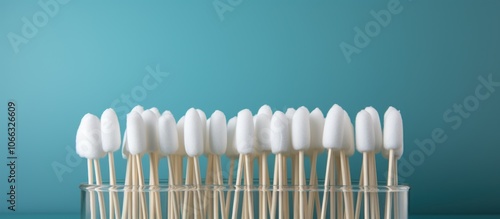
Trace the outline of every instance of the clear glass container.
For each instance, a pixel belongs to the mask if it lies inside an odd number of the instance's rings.
[[[156,218],[222,218],[253,218],[300,219],[305,218],[352,219],[408,219],[408,195],[409,187],[405,185],[393,186],[315,186],[220,186],[213,185],[207,186],[170,186],[163,182],[158,186],[112,186],[80,185],[81,193],[81,218],[90,219],[116,218],[133,219]]]

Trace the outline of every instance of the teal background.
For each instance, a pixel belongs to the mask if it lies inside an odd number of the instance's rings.
[[[179,119],[190,106],[202,109],[209,115],[216,109],[224,111],[228,119],[245,107],[256,113],[261,104],[270,104],[276,111],[304,105],[311,109],[319,106],[325,114],[334,103],[340,104],[354,118],[357,111],[372,104],[382,114],[391,104],[402,111],[405,124],[405,153],[402,159],[408,161],[422,153],[413,141],[431,138],[433,130],[441,127],[448,139],[436,145],[434,152],[424,156],[402,180],[410,185],[410,214],[500,214],[499,132],[500,128],[500,94],[494,92],[454,130],[443,118],[444,113],[474,93],[480,76],[500,82],[500,2],[483,0],[401,1],[402,13],[393,16],[389,25],[383,28],[360,53],[352,55],[352,62],[348,63],[339,48],[341,42],[353,43],[355,27],[363,28],[366,23],[374,20],[369,11],[387,9],[387,1],[354,2],[350,1],[244,1],[224,14],[224,21],[220,19],[211,1],[104,2],[72,0],[60,7],[58,13],[15,53],[7,37],[10,32],[21,34],[22,17],[30,18],[42,8],[34,1],[1,1],[0,6],[0,106],[1,145],[6,145],[0,151],[0,194],[7,193],[6,138],[7,101],[13,100],[18,104],[17,177],[17,213],[74,213],[79,211],[80,194],[77,186],[86,180],[86,162],[70,165],[65,160],[68,153],[65,148],[74,148],[75,133],[81,117],[88,112],[99,115],[110,106],[131,108],[119,100],[142,84],[148,66],[170,73],[156,88],[148,91],[145,99],[133,103],[171,111]],[[358,178],[361,158],[357,153],[351,160],[352,178]],[[59,180],[52,167],[55,162],[71,169]],[[386,160],[378,156],[378,170],[380,179],[387,167]],[[125,162],[117,155],[117,172],[123,176]],[[7,213],[5,195],[0,195],[0,213]],[[324,155],[320,160],[325,165]]]

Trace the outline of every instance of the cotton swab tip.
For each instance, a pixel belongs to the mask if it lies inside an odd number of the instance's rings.
[[[175,118],[170,114],[164,114],[159,118],[158,122],[159,144],[159,149],[163,156],[168,155],[175,154],[179,148],[179,142],[177,128]]]
[[[270,115],[263,113],[259,113],[261,114],[257,114],[254,118],[255,122],[255,132],[257,144],[259,146],[258,150],[262,152],[267,152],[271,151],[270,134],[271,129],[270,131],[271,116],[268,116]]]
[[[380,152],[381,151],[383,146],[382,143],[383,139],[382,134],[382,129],[379,115],[376,109],[370,106],[365,108],[365,112],[366,110],[370,115],[372,119],[374,128],[373,126],[373,128],[376,142],[376,152]]]
[[[247,109],[239,111],[237,118],[236,133],[236,148],[240,154],[249,154],[254,152],[254,130],[253,117],[251,111]]]
[[[323,146],[328,149],[336,150],[340,150],[344,149],[343,141],[344,123],[344,110],[338,105],[336,104],[331,107],[325,119],[325,123],[323,133]]]
[[[76,151],[79,156],[84,158],[91,159],[98,159],[104,157],[106,153],[104,151],[102,147],[101,131],[99,118],[94,115],[90,114],[86,114],[81,120],[79,127],[77,131],[76,140]]]
[[[141,114],[144,123],[146,140],[146,147],[147,147],[146,151],[150,153],[159,151],[159,139],[158,122],[158,118],[155,112],[149,109],[145,111]]]
[[[120,127],[119,123],[118,118],[114,110],[109,108],[102,113],[101,118],[101,128],[102,146],[104,151],[108,153],[116,151],[120,148],[121,142],[121,138]]]
[[[127,139],[128,151],[133,155],[141,154],[147,152],[147,145],[146,147],[147,142],[145,130],[145,125],[143,120],[141,116],[138,112],[132,111],[127,116]]]
[[[357,114],[355,123],[356,123],[355,127],[356,135],[356,149],[360,152],[362,153],[367,152],[374,152],[376,149],[375,145],[376,141],[374,132],[373,127],[373,120],[368,112],[364,110],[362,110]]]
[[[322,143],[324,126],[325,120],[324,116],[322,112],[319,108],[315,108],[310,114],[309,116],[310,124],[310,132],[311,136],[310,151],[320,152],[324,149]]]
[[[220,155],[224,154],[226,150],[227,146],[227,129],[226,118],[223,112],[216,110],[211,116],[210,118],[209,129],[208,128],[209,134],[209,143],[210,149],[213,154]]]
[[[276,154],[281,153],[285,153],[291,150],[290,135],[288,120],[286,116],[283,112],[277,111],[273,114],[270,125],[271,133],[270,137],[271,147],[272,153]]]
[[[184,127],[184,139],[185,149],[188,156],[192,157],[196,157],[202,155],[204,151],[204,135],[202,125],[199,114],[196,109],[192,108],[187,111],[185,116]]]
[[[236,141],[235,137],[236,131],[237,117],[233,117],[228,121],[227,128],[227,146],[225,154],[228,158],[233,159],[239,158],[238,157],[239,154],[236,148],[236,144],[235,141]]]
[[[397,110],[391,110],[386,116],[384,122],[384,148],[387,150],[396,150],[403,147],[403,124],[401,115],[399,111]]]
[[[310,131],[311,133],[310,127],[309,112],[307,108],[305,107],[301,107],[296,110],[296,111],[293,117],[292,128],[292,145],[295,150],[302,151],[308,150],[310,146],[311,136]]]

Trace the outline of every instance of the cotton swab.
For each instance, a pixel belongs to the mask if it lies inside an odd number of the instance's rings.
[[[389,151],[389,159],[388,182],[387,186],[393,186],[397,185],[397,176],[395,173],[397,169],[397,163],[395,160],[400,158],[402,154],[403,148],[403,124],[401,115],[399,111],[392,108],[389,108],[384,116],[384,149]],[[387,195],[386,201],[385,218],[389,219],[391,218],[392,196],[389,192]],[[397,213],[397,201],[395,199],[394,209]],[[394,216],[397,217],[397,214]],[[394,152],[398,152],[397,154]]]
[[[237,118],[236,133],[235,137],[236,139],[236,148],[240,154],[240,160],[238,168],[238,172],[242,173],[241,172],[244,165],[245,171],[246,186],[251,186],[253,179],[253,174],[251,171],[251,155],[255,152],[254,147],[254,128],[253,117],[251,111],[247,109],[239,111]],[[253,204],[252,197],[250,192],[245,192],[246,200],[248,205],[244,205],[243,211],[246,206],[246,210],[250,219],[253,219]],[[235,193],[235,200],[233,208],[233,218],[235,218],[238,207],[237,193]],[[237,178],[236,184],[238,187],[240,179]]]
[[[271,218],[274,219],[276,215],[276,205],[280,206],[279,207],[278,214],[280,219],[284,218],[284,196],[282,191],[284,183],[284,179],[283,154],[288,152],[291,150],[290,135],[290,131],[287,117],[283,112],[277,111],[273,115],[270,125],[271,133],[270,137],[272,153],[276,155],[275,159],[274,178],[274,187],[272,197]],[[277,190],[280,190],[278,199],[278,205],[276,201],[277,196]]]
[[[202,185],[201,178],[199,160],[199,156],[203,155],[204,147],[204,133],[201,122],[199,113],[193,107],[186,112],[184,124],[184,141],[186,152],[192,161],[193,168],[192,173],[188,173],[186,174],[194,176],[194,185],[198,187]],[[203,206],[200,191],[198,190],[194,199],[194,208],[195,218],[203,218]]]
[[[158,121],[159,139],[159,150],[162,155],[167,157],[168,168],[169,174],[169,185],[172,186],[175,184],[174,171],[175,167],[173,162],[175,154],[179,148],[177,127],[175,119],[171,113],[163,113],[160,117]],[[168,203],[169,214],[168,218],[178,218],[179,213],[177,206],[176,194],[169,191],[169,198]]]
[[[322,219],[326,218],[326,212],[328,196],[326,195],[327,188],[336,182],[331,180],[334,176],[332,167],[335,163],[333,159],[334,159],[334,151],[337,151],[345,149],[345,145],[343,144],[344,126],[344,110],[338,105],[336,104],[331,107],[326,116],[323,134],[323,146],[328,150],[328,154],[326,170],[325,179],[325,193],[323,197],[321,217]],[[335,208],[331,207],[330,215],[335,215],[334,209]],[[334,201],[332,197],[330,199],[331,204],[333,205]]]
[[[144,122],[146,137],[147,153],[149,153],[150,176],[149,180],[149,184],[152,189],[159,184],[158,168],[159,150],[159,133],[158,126],[159,112],[155,107],[153,110],[149,109],[145,111],[141,114]],[[149,198],[150,202],[149,209],[149,215],[154,218],[157,217],[161,218],[162,214],[159,193],[157,192],[151,192]]]
[[[109,108],[104,111],[101,116],[101,129],[102,145],[104,152],[108,153],[109,164],[110,186],[116,186],[116,178],[114,160],[114,152],[120,149],[121,141],[120,127],[116,113],[113,109]],[[116,219],[120,218],[120,211],[118,195],[116,192],[110,192],[109,205],[110,217],[111,219],[116,218]]]
[[[374,131],[373,127],[373,120],[368,112],[362,109],[356,116],[356,124],[355,128],[356,132],[356,148],[359,152],[363,154],[362,175],[363,173],[364,199],[364,215],[365,219],[370,218],[370,213],[372,213],[373,208],[371,207],[373,203],[370,203],[368,189],[369,184],[370,186],[369,163],[370,158],[376,150],[376,140]]]
[[[292,129],[292,142],[293,148],[299,152],[298,172],[299,184],[299,190],[303,190],[306,185],[304,163],[304,151],[309,150],[311,140],[310,127],[309,112],[306,107],[299,107],[293,116]],[[299,218],[304,219],[306,210],[305,209],[305,203],[307,202],[304,191],[300,191],[299,198]]]
[[[236,143],[235,134],[237,121],[237,117],[233,117],[228,121],[227,126],[227,146],[225,154],[230,160],[230,167],[228,177],[228,186],[232,187],[233,183],[234,165],[236,159],[238,159],[239,154],[236,148]],[[231,199],[231,190],[227,191],[225,211],[227,216],[229,214]]]
[[[213,154],[213,159],[216,178],[217,183],[216,184],[221,186],[223,185],[223,181],[220,156],[224,154],[226,150],[227,146],[227,129],[226,118],[223,112],[217,110],[211,115],[209,125],[209,143],[210,149]],[[219,198],[221,210],[221,218],[226,219],[225,206],[225,200],[223,191],[219,191],[219,195],[215,191],[214,202],[214,218],[218,218],[218,211],[217,202]]]
[[[140,114],[136,112],[132,112],[127,115],[127,133],[128,149],[130,153],[130,158],[127,162],[132,162],[131,166],[132,168],[132,176],[133,186],[139,186],[140,189],[144,184],[144,177],[141,159],[142,154],[146,153],[148,148],[146,147],[147,142],[145,130],[145,125],[143,120]],[[143,192],[139,192],[139,205],[133,203],[138,201],[135,197],[137,196],[137,192],[133,192],[132,209],[132,217],[135,218],[138,216],[136,212],[133,211],[137,208],[134,206],[140,206],[138,214],[139,213],[142,218],[147,218],[148,213],[146,209],[147,209],[145,195]]]
[[[341,165],[341,173],[342,185],[350,189],[351,185],[350,169],[348,157],[354,154],[354,133],[352,124],[349,116],[345,110],[344,112],[344,121],[343,144],[343,148],[340,152],[339,156]],[[344,192],[344,196],[345,216],[347,218],[354,218],[353,196],[352,191],[347,191],[349,192]]]
[[[134,172],[135,166],[133,161],[131,158],[130,153],[128,149],[128,145],[127,128],[123,134],[122,149],[122,157],[127,160],[125,183],[126,186],[134,186]],[[137,210],[134,206],[132,202],[136,202],[133,196],[137,196],[137,194],[129,191],[125,191],[122,212],[122,219],[130,218],[133,214],[132,210],[133,211]],[[144,109],[141,105],[137,105],[132,108],[131,112],[135,112],[140,115],[143,111],[144,113]]]
[[[260,206],[260,218],[267,218],[267,209],[271,202],[270,197],[267,192],[267,188],[269,180],[269,174],[267,160],[267,155],[271,152],[270,133],[270,127],[271,117],[266,110],[261,109],[266,109],[265,106],[269,107],[265,105],[258,111],[261,112],[254,116],[254,121],[256,141],[256,147],[260,154],[260,164],[259,162],[260,170],[260,185],[264,188],[260,195],[261,196],[259,200]]]
[[[292,143],[292,132],[293,118],[296,111],[294,108],[288,108],[285,114],[288,120],[289,134],[290,139],[289,142],[290,144],[289,151],[283,155],[285,155],[283,160],[284,164],[284,169],[287,169],[287,165],[286,158],[288,155],[291,159],[291,185],[298,185],[298,151],[294,150]],[[293,200],[293,213],[294,219],[298,217],[299,213],[298,206],[297,207],[298,201],[297,203],[298,197],[298,192],[294,190],[293,195],[294,195]],[[288,191],[285,194],[285,218],[289,219],[289,204]],[[288,178],[286,170],[284,180],[284,185],[288,185]]]
[[[102,147],[101,131],[100,124],[100,120],[94,115],[90,114],[86,114],[82,119],[79,127],[77,131],[76,142],[76,151],[79,156],[87,159],[88,173],[88,181],[89,185],[93,184],[92,169],[94,165],[96,184],[97,186],[102,185],[102,182],[100,172],[100,168],[98,160],[106,155]],[[98,192],[98,197],[100,213],[100,218],[106,218],[106,212],[104,204],[104,197],[102,192]],[[95,211],[95,202],[94,197],[92,191],[89,196],[90,200],[91,218],[96,218]]]
[[[324,123],[325,119],[323,114],[319,108],[315,108],[309,115],[310,122],[311,144],[309,149],[306,153],[310,158],[311,168],[309,180],[310,180],[309,185],[316,187],[318,183],[316,169],[317,162],[317,158],[318,154],[324,150],[322,142],[323,134]],[[316,217],[320,217],[320,210],[319,195],[317,191],[313,191],[309,193],[307,210],[309,219],[313,217],[313,212],[314,204],[316,201],[316,206],[317,210]]]
[[[205,173],[205,185],[208,185],[213,184],[213,165],[212,158],[211,154],[212,154],[209,144],[208,132],[208,128],[209,120],[207,120],[207,116],[206,116],[205,112],[200,109],[195,109],[198,113],[200,118],[202,131],[203,135],[203,155],[207,156],[207,165],[208,163]],[[209,192],[211,191],[205,190],[203,196],[204,200],[202,202],[203,205],[201,206],[204,214],[206,213],[210,218],[212,215],[212,210],[211,205],[213,204],[211,199],[209,199]]]
[[[374,154],[370,156],[369,160],[370,174],[371,174],[370,179],[370,183],[369,181],[370,186],[378,186],[377,179],[376,163],[375,158],[375,154],[380,152],[382,149],[382,128],[381,128],[379,115],[376,109],[370,106],[365,108],[365,111],[367,111],[372,119],[373,128],[375,140],[375,148]],[[378,197],[378,193],[372,193],[371,195],[372,203],[371,207],[373,208],[372,212],[373,218],[377,219],[380,217],[380,213]]]

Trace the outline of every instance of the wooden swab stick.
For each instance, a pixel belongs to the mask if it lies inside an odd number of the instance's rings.
[[[252,185],[253,174],[251,170],[251,155],[246,155],[245,158],[246,166],[245,164],[246,169],[246,173],[245,177],[247,181],[246,183],[248,188],[247,191],[247,200],[248,204],[247,208],[248,208],[249,219],[253,219],[254,218],[253,211],[253,204],[252,195],[250,190]]]
[[[231,199],[232,195],[230,194],[233,192],[231,192],[233,184],[234,167],[235,159],[232,159],[231,157],[230,162],[228,181],[228,185],[229,189],[226,196],[226,201],[225,210],[227,216],[229,214]]]
[[[155,167],[154,169],[155,164],[154,153],[150,153],[149,156],[149,167],[150,165],[149,184],[151,190],[155,184]],[[155,196],[153,192],[150,192],[149,199],[149,204],[150,202],[149,209],[149,213],[150,217],[155,218],[159,215],[156,215],[156,209],[155,209],[157,205],[155,202],[156,200]]]
[[[341,169],[342,180],[342,184],[348,188],[350,189],[351,184],[349,174],[350,176],[350,173],[348,169],[348,164],[347,158],[344,151],[341,151],[340,154]],[[347,218],[353,218],[354,216],[353,204],[352,197],[352,192],[344,192],[345,212],[346,219]]]
[[[92,159],[87,159],[88,177],[88,185],[92,185],[94,184],[93,169],[93,164]],[[91,218],[94,219],[96,218],[95,204],[95,200],[93,191],[89,191],[90,207],[91,214]]]
[[[110,217],[111,219],[116,218],[116,219],[120,218],[120,212],[118,194],[115,192],[110,192]],[[112,152],[111,152],[109,153],[108,154],[109,167],[110,181],[110,186],[115,186],[116,184],[116,178],[114,160],[114,156]]]
[[[242,173],[242,169],[245,165],[244,155],[242,154],[240,154],[237,171],[236,181],[235,184],[236,188],[234,196],[233,208],[232,217],[230,218],[238,218],[237,213],[238,215],[239,199],[239,193],[241,182]]]
[[[217,169],[216,167],[217,174],[216,172],[217,177],[217,181],[218,185],[223,185],[223,178],[222,174],[221,161],[219,157],[217,160],[216,158]],[[221,190],[219,190],[220,196],[219,200],[220,200],[221,215],[222,219],[226,219],[227,217],[227,215],[224,210],[226,205],[224,197],[224,192]]]
[[[274,170],[273,185],[272,197],[270,215],[271,219],[275,219],[276,215],[276,208],[277,190],[278,190],[277,187],[279,183],[279,179],[278,175],[279,171],[279,164],[280,160],[279,159],[279,155],[276,155],[275,158]]]
[[[169,218],[173,218],[177,219],[178,217],[178,211],[176,197],[176,193],[172,191],[172,186],[170,190],[169,193],[169,199],[171,202],[171,209],[168,211],[172,213],[169,216]],[[169,178],[169,185],[171,186],[175,185],[176,184],[174,175],[173,170],[174,172],[175,167],[171,166],[176,162],[172,161],[175,160],[174,155],[170,155],[167,159],[168,164]]]
[[[141,159],[141,155],[137,154],[139,155],[135,155],[136,162],[137,162],[138,182],[139,188],[144,188],[144,177]],[[146,197],[144,192],[140,191],[139,194],[140,199],[140,203],[141,211],[140,209],[141,216],[142,218],[146,218],[148,217],[147,208]]]
[[[102,192],[98,192],[98,198],[100,213],[100,218],[105,219],[106,219],[106,210],[105,205],[104,196]],[[101,172],[99,161],[98,159],[94,159],[94,164],[96,179],[96,184],[97,186],[101,186],[102,185],[102,181]]]
[[[304,186],[306,186],[305,174],[304,163],[304,151],[300,151],[299,154],[299,184],[300,188],[299,189],[300,193],[299,200],[299,209],[300,219],[304,219],[305,217],[306,209],[305,209],[307,201],[305,195],[306,195],[304,190]]]
[[[369,195],[368,191],[369,181],[368,159],[368,155],[365,151],[365,153],[363,153],[363,171],[362,169],[363,174],[364,182],[363,180],[364,192],[364,217],[365,219],[369,219],[370,211],[370,204],[368,195]]]
[[[394,150],[389,150],[389,160],[388,175],[387,186],[389,187],[394,185]],[[387,192],[386,203],[385,215],[385,219],[391,219],[391,215],[392,199],[392,194],[391,192]]]
[[[192,215],[190,213],[191,209],[188,204],[190,203],[189,200],[190,191],[184,191],[184,198],[182,215],[183,219],[187,219],[188,215]],[[187,167],[185,181],[185,185],[191,185],[192,183],[192,175],[193,164],[192,159],[188,158],[187,161]]]
[[[321,212],[321,219],[325,219],[326,217],[326,212],[328,199],[328,195],[330,192],[329,190],[331,174],[332,162],[333,151],[330,149],[328,149],[327,161],[326,168],[325,176],[324,189],[323,199],[322,203]]]

